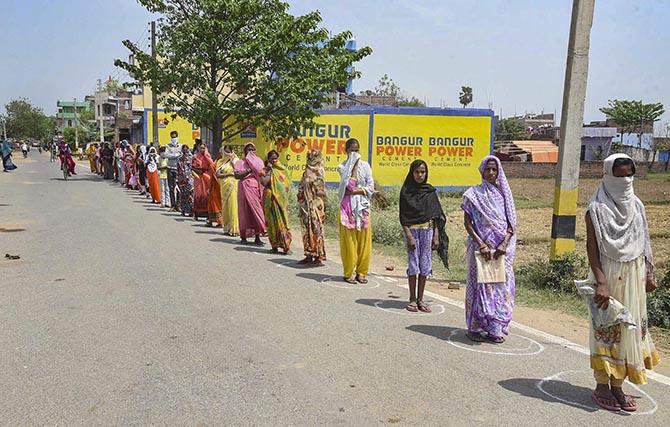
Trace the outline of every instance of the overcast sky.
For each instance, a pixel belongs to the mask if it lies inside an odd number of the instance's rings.
[[[316,9],[321,10],[325,27],[335,32],[350,29],[360,45],[372,47],[374,53],[356,66],[364,76],[353,85],[356,91],[374,87],[380,76],[387,72],[407,95],[425,100],[432,106],[458,106],[458,92],[462,85],[472,86],[474,93],[474,107],[490,107],[505,116],[527,112],[560,112],[572,1],[566,0],[487,0],[471,1],[431,0],[290,0],[291,11],[297,15]],[[18,97],[26,97],[49,113],[54,113],[57,99],[81,98],[93,91],[98,78],[125,76],[113,66],[113,59],[128,56],[120,41],[129,38],[147,45],[149,14],[133,0],[0,0],[2,7],[2,47],[0,55],[0,105]],[[641,99],[646,102],[663,102],[670,111],[670,55],[667,50],[670,45],[670,0],[598,0],[591,37],[590,62],[585,121],[603,119],[598,109],[610,99]],[[670,121],[670,113],[666,113],[661,121]]]

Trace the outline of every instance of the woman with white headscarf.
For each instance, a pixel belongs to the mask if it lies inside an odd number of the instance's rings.
[[[359,143],[355,138],[351,138],[346,141],[347,160],[338,166],[338,171],[341,179],[339,190],[340,213],[339,218],[340,249],[344,273],[344,280],[352,284],[359,283],[364,284],[368,282],[367,278],[372,248],[372,235],[370,218],[371,198],[374,193],[374,182],[370,165],[361,159],[359,152]]]
[[[656,286],[653,276],[654,266],[644,205],[634,193],[633,185],[635,165],[632,159],[624,154],[614,154],[605,159],[603,180],[590,199],[586,215],[587,247],[590,269],[589,279],[596,285],[594,301],[601,309],[606,309],[612,298],[624,305],[630,312],[636,325],[630,328],[620,324],[598,327],[591,321],[590,340],[591,364],[597,384],[592,398],[600,407],[615,411],[621,410],[632,412],[639,408],[633,397],[624,394],[622,387],[625,378],[635,384],[647,384],[646,370],[658,364],[660,359],[648,330],[648,322],[646,302],[646,293],[654,290]]]

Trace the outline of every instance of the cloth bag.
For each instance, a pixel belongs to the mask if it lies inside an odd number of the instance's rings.
[[[592,281],[588,280],[576,280],[574,281],[578,294],[583,297],[589,311],[593,324],[595,328],[605,328],[620,324],[629,329],[635,329],[636,325],[630,312],[621,302],[610,296],[608,308],[604,310],[600,309],[596,304],[593,299],[596,290],[596,286]]]
[[[491,261],[486,261],[483,256],[479,251],[475,251],[475,258],[477,270],[477,283],[502,283],[506,282],[505,261],[505,256],[503,255],[497,259],[491,258]]]

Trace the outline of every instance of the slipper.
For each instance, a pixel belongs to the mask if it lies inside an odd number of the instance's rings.
[[[500,337],[487,335],[486,338],[486,340],[492,343],[499,344],[501,344],[505,342],[505,338],[501,336]]]
[[[431,313],[432,311],[432,309],[427,304],[422,301],[419,301],[417,302],[418,310],[425,313]]]
[[[630,396],[625,394],[621,391],[622,396],[623,394],[623,399],[613,393],[612,394],[614,398],[618,403],[621,410],[628,412],[634,412],[638,410],[639,406],[635,400],[635,399]]]
[[[621,408],[614,396],[610,398],[597,395],[595,391],[591,395],[593,401],[599,406],[604,409],[611,411],[619,411]]]
[[[351,278],[344,277],[343,280],[348,283],[351,284],[355,284],[357,283],[355,279]]]
[[[486,340],[485,339],[480,333],[472,332],[468,332],[470,331],[466,332],[466,337],[475,342],[483,342]]]
[[[356,275],[355,280],[361,284],[367,284],[368,282],[368,280],[364,277],[359,276],[361,275]]]
[[[412,301],[406,306],[406,310],[412,312],[418,312],[418,306],[416,302]]]

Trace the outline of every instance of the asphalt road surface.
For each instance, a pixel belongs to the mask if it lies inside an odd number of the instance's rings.
[[[556,339],[516,325],[505,345],[471,344],[464,336],[464,313],[460,307],[432,297],[434,314],[410,314],[403,309],[407,293],[402,284],[381,276],[372,276],[368,286],[342,284],[339,264],[332,260],[319,269],[300,269],[295,263],[301,255],[285,256],[270,254],[267,247],[244,246],[215,230],[150,205],[145,198],[101,179],[78,166],[79,175],[65,183],[56,163],[49,163],[48,156],[32,153],[27,160],[15,156],[19,170],[0,175],[0,405],[0,425],[373,425],[377,424],[454,425],[670,425],[670,382],[663,376],[638,390],[627,384],[626,389],[639,398],[640,413],[632,416],[598,410],[589,398],[593,384],[587,356]],[[18,260],[5,260],[4,253],[21,256]]]

